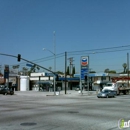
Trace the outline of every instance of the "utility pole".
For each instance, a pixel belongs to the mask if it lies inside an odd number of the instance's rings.
[[[67,71],[67,52],[65,52],[65,95],[67,90],[66,88],[67,78],[66,69]]]
[[[54,42],[54,73],[56,73],[56,44],[55,31],[53,32],[54,40],[53,38]],[[56,89],[56,78],[54,74],[54,95],[56,95],[56,91],[55,93]]]
[[[73,70],[72,72],[73,68],[73,60],[74,62],[73,57],[72,57],[68,58],[68,59],[70,63],[70,77],[72,77],[72,74]]]
[[[73,60],[74,62],[73,57],[71,57],[69,58],[68,59],[70,63],[70,77],[72,77],[73,73]],[[70,81],[70,90],[72,90],[72,83]]]

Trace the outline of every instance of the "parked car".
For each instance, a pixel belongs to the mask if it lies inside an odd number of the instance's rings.
[[[4,94],[5,95],[9,94],[12,95],[14,94],[14,91],[4,85],[0,85],[0,94]]]
[[[98,93],[97,97],[100,98],[104,98],[115,97],[116,93],[114,91],[110,90],[103,90],[99,93]]]

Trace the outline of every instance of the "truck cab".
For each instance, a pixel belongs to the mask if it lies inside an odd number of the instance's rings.
[[[109,82],[111,83],[107,83],[104,87],[103,90],[111,90],[116,92],[116,94],[119,94],[119,92],[117,84],[115,83]]]

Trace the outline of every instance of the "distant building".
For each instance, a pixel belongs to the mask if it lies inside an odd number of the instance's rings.
[[[0,73],[0,84],[4,84],[4,79],[3,74]]]

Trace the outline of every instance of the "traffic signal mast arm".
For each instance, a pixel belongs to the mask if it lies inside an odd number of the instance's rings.
[[[54,72],[44,67],[32,62],[32,61],[27,60],[23,58],[22,59],[20,54],[17,55],[19,56],[15,56],[13,55],[0,53],[0,55],[9,56],[9,57],[13,57],[17,58],[18,61],[23,60],[30,63],[35,65],[48,71],[52,73],[58,78],[58,75]]]
[[[23,58],[20,58],[23,60],[30,63],[35,65],[48,71],[52,73],[56,76],[58,75],[54,72],[44,67],[30,61]]]

